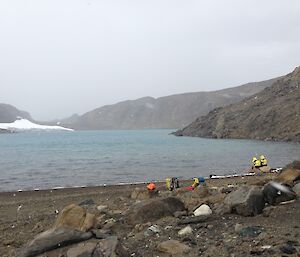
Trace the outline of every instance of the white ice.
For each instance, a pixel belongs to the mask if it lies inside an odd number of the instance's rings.
[[[0,123],[0,129],[2,129],[14,131],[34,130],[60,130],[73,131],[73,129],[66,128],[59,126],[53,126],[41,125],[33,123],[31,121],[24,119],[19,119],[11,123]]]

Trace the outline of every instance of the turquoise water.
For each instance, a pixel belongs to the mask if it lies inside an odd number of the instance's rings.
[[[280,167],[300,157],[300,145],[293,143],[280,143],[244,140],[225,140],[179,137],[169,135],[170,130],[124,130],[122,131],[87,131],[65,132],[31,132],[12,134],[0,134],[0,191],[11,191],[20,189],[24,190],[38,188],[42,189],[63,186],[75,186],[124,183],[158,180],[171,176],[176,176],[182,178],[190,178],[194,176],[206,176],[212,174],[220,175],[244,172],[249,166],[253,155],[266,154],[272,167]]]

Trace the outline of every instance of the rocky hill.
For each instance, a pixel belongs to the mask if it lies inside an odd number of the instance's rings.
[[[60,121],[61,125],[68,127],[87,130],[92,129],[133,129],[156,128],[179,128],[187,125],[200,116],[206,114],[211,110],[215,108],[237,102],[264,89],[278,79],[278,78],[261,82],[251,83],[236,87],[212,92],[199,92],[174,95],[158,98],[146,97],[135,100],[126,101],[111,105],[104,106],[88,112],[81,116],[75,115],[67,119]]]
[[[293,141],[300,142],[300,66],[291,73],[281,78],[271,86],[266,88],[262,91],[237,103],[221,108],[215,109],[205,116],[201,117],[183,129],[173,133],[178,136],[190,136],[216,138],[241,138],[265,140],[272,140]]]
[[[24,111],[19,110],[15,107],[11,105],[7,104],[0,103],[0,123],[9,123],[13,122],[19,117],[29,120],[32,120],[30,114]]]

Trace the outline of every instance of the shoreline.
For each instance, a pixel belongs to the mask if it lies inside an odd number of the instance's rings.
[[[94,188],[122,186],[130,186],[146,184],[150,182],[150,181],[138,181],[136,182],[122,182],[114,184],[109,184],[105,183],[96,185],[91,185],[69,186],[57,186],[50,188],[41,188],[23,189],[19,189],[8,191],[0,191],[0,194],[7,193],[15,193],[30,192],[47,191],[66,190],[70,189],[87,188]],[[212,175],[204,177],[206,181],[210,179],[217,179],[232,178],[241,177],[252,176],[256,176],[256,174],[252,172],[252,173],[248,172],[248,173],[233,174],[223,175]],[[160,183],[165,183],[165,180],[151,180],[151,183],[152,182],[162,184]],[[272,173],[276,173],[280,172],[283,168],[281,168],[272,169]],[[192,181],[193,178],[188,178],[190,179],[185,178],[181,179],[179,177],[179,181]]]
[[[106,206],[107,210],[102,218],[103,227],[109,221],[121,219],[127,211],[142,199],[133,198],[133,192],[143,192],[147,191],[145,182],[137,183],[97,186],[50,189],[36,191],[8,192],[0,192],[0,249],[1,257],[14,257],[16,250],[21,248],[42,232],[52,228],[58,216],[66,206],[72,204],[81,205],[87,203],[86,208],[93,213],[98,213],[97,207]],[[300,230],[294,227],[300,222],[300,205],[296,202],[282,206],[265,208],[270,213],[267,219],[263,214],[252,217],[244,217],[233,214],[222,216],[216,216],[202,225],[192,225],[194,233],[189,237],[199,245],[189,244],[195,257],[199,246],[202,250],[211,248],[210,242],[218,241],[217,251],[227,249],[223,244],[222,234],[228,235],[232,241],[232,250],[237,251],[243,256],[244,251],[250,252],[249,244],[253,239],[242,238],[236,235],[235,226],[238,222],[244,226],[261,226],[266,232],[265,239],[261,239],[261,247],[266,244],[281,245],[283,240],[291,240]],[[180,180],[180,188],[171,192],[167,190],[164,181],[156,182],[159,195],[155,198],[159,199],[170,196],[174,196],[184,201],[188,210],[192,211],[202,201],[210,201],[211,208],[230,191],[243,185],[262,185],[268,181],[273,180],[278,174],[270,173],[263,176],[248,175],[244,174],[240,175],[236,174],[224,176],[217,178],[207,178],[205,186],[200,186],[196,191],[189,191],[184,188],[192,184],[192,180]],[[122,242],[132,254],[141,246],[152,240],[154,242],[149,249],[141,249],[139,257],[151,257],[154,251],[159,256],[156,246],[162,240],[168,240],[169,236],[174,239],[187,243],[177,233],[184,225],[176,225],[179,220],[175,216],[153,222],[139,225],[144,229],[138,232],[136,227],[125,226],[117,222],[111,227],[113,235],[119,236]],[[160,237],[148,236],[144,234],[151,225],[157,225],[161,228]],[[50,257],[55,257],[65,254],[66,249],[60,248],[46,254]],[[282,234],[281,239],[272,238],[272,234]],[[166,226],[172,227],[171,231],[165,230]],[[286,214],[289,221],[286,224]],[[275,224],[285,224],[279,227]],[[208,192],[201,190],[207,188]],[[236,246],[236,240],[240,245]],[[205,196],[206,192],[210,195]],[[200,237],[196,236],[200,233]]]

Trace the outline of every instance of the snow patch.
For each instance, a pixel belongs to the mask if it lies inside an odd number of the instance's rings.
[[[58,130],[73,131],[73,129],[66,128],[59,126],[53,126],[41,125],[33,123],[31,121],[24,119],[19,119],[11,123],[0,123],[0,129],[4,129],[12,131],[16,131],[35,130]]]

